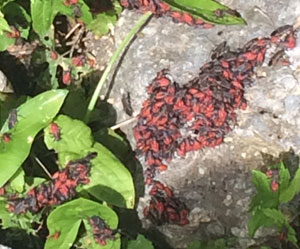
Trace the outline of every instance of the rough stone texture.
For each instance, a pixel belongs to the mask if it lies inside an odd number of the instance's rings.
[[[4,93],[13,93],[12,85],[11,84],[7,79],[7,78],[1,70],[0,72],[0,94],[1,92]]]
[[[249,169],[263,166],[262,152],[276,156],[292,147],[296,153],[300,154],[300,118],[299,114],[300,104],[300,42],[298,41],[297,48],[288,53],[291,58],[292,65],[288,67],[278,67],[270,68],[266,66],[257,69],[257,78],[252,87],[246,89],[246,98],[248,102],[248,108],[244,111],[238,111],[238,125],[232,132],[227,135],[223,144],[213,149],[205,149],[201,151],[189,153],[185,159],[178,158],[172,161],[167,171],[160,175],[161,180],[174,189],[176,194],[183,199],[191,210],[190,217],[191,223],[184,227],[166,225],[159,228],[174,248],[185,248],[187,243],[195,239],[206,239],[233,235],[240,238],[235,248],[245,248],[256,243],[254,239],[248,237],[247,226],[248,217],[247,212],[249,203],[254,193]],[[114,106],[117,110],[119,122],[129,118],[125,113],[120,98],[125,91],[130,93],[134,115],[138,115],[142,103],[147,97],[145,88],[161,69],[168,68],[176,81],[181,84],[186,83],[197,74],[198,70],[205,62],[210,60],[210,51],[225,39],[232,49],[242,46],[254,37],[267,36],[277,27],[287,24],[293,24],[300,15],[300,0],[283,0],[279,1],[267,0],[224,0],[221,2],[239,11],[247,22],[248,26],[218,26],[209,30],[200,29],[183,24],[173,23],[170,18],[153,18],[138,35],[124,55],[113,81],[113,87],[110,97],[114,99]],[[116,47],[136,22],[140,15],[126,10],[119,20],[115,32]],[[132,136],[132,130],[133,124],[122,128],[135,148],[135,143]],[[256,236],[256,241],[269,233],[261,230]],[[140,210],[144,204],[141,199]]]
[[[10,247],[6,247],[6,246],[0,244],[0,249],[12,249]]]

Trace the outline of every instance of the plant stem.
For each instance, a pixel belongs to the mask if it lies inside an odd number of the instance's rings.
[[[50,173],[40,160],[36,157],[35,158],[36,161],[39,165],[44,171],[48,176],[51,180],[52,178],[52,177]]]
[[[111,130],[115,130],[120,128],[121,127],[129,124],[137,120],[137,117],[132,117],[132,118],[125,120],[115,125],[110,127]]]
[[[124,39],[120,45],[111,58],[104,72],[103,73],[101,78],[95,90],[88,106],[87,111],[85,117],[85,123],[88,123],[91,113],[95,107],[97,101],[100,94],[100,92],[114,64],[118,58],[119,56],[125,49],[131,40],[150,17],[152,14],[152,12],[146,12],[138,21],[135,25],[130,31]]]

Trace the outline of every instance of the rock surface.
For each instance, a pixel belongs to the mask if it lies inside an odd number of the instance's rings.
[[[0,244],[0,249],[12,249],[10,247],[6,247],[6,246]]]
[[[300,110],[300,43],[298,39],[297,48],[288,52],[292,64],[288,66],[262,67],[257,70],[257,78],[254,82],[252,87],[247,88],[245,95],[248,102],[248,108],[244,111],[238,111],[238,126],[226,136],[224,143],[215,148],[190,153],[183,159],[178,158],[172,161],[167,171],[160,175],[161,180],[175,190],[176,195],[182,198],[190,209],[190,224],[183,227],[166,225],[159,228],[174,248],[186,248],[187,243],[196,239],[205,239],[228,236],[235,236],[239,238],[235,248],[246,248],[257,242],[248,236],[247,223],[249,217],[247,212],[250,201],[254,193],[254,189],[251,183],[251,176],[250,169],[258,168],[264,165],[262,153],[278,156],[282,152],[293,148],[296,153],[300,154],[300,118],[298,114]],[[153,18],[138,35],[124,55],[112,81],[113,87],[109,97],[114,99],[114,105],[118,114],[118,121],[122,121],[130,117],[124,113],[121,97],[124,93],[130,92],[132,107],[134,111],[133,116],[139,113],[142,103],[147,97],[145,88],[155,76],[157,72],[165,68],[170,69],[170,73],[179,84],[185,84],[196,75],[200,67],[206,62],[210,60],[210,51],[222,42],[227,41],[231,48],[235,49],[242,46],[254,37],[267,36],[277,27],[287,24],[293,24],[300,15],[300,0],[282,0],[278,1],[266,0],[223,0],[222,2],[232,8],[238,10],[247,21],[247,26],[220,26],[207,30],[200,29],[183,24],[176,24],[169,18]],[[119,19],[115,32],[116,47],[141,15],[126,10]],[[121,128],[123,129],[135,149],[135,142],[132,135],[133,124]],[[267,232],[263,231],[257,234],[256,239],[266,236]],[[144,204],[142,199],[140,209]]]

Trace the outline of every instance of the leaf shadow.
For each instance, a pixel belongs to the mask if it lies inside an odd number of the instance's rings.
[[[107,148],[124,164],[131,174],[133,178],[135,190],[135,203],[138,203],[138,199],[144,195],[145,187],[144,182],[143,169],[140,163],[136,158],[136,156],[124,134],[119,133],[118,131],[117,135],[121,137],[123,140],[114,136],[109,134],[109,130],[105,128],[100,130],[96,133],[93,134],[96,141],[99,142]]]
[[[98,200],[105,201],[109,203],[110,204],[122,207],[126,207],[126,202],[122,195],[118,192],[113,189],[106,186],[101,185],[97,185],[90,188],[86,189],[87,192]]]

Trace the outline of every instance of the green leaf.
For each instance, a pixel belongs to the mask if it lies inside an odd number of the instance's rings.
[[[79,0],[77,5],[80,9],[81,15],[79,18],[81,20],[86,24],[84,25],[88,25],[92,22],[93,18],[92,15],[90,11],[90,9],[86,3],[85,4],[84,0]],[[74,14],[74,9],[73,12]],[[74,7],[75,9],[75,6]]]
[[[187,249],[201,249],[205,247],[201,241],[194,241],[192,242],[188,245]]]
[[[117,15],[120,15],[123,9],[122,6],[121,6],[119,1],[117,0],[113,0],[112,3],[114,7],[114,9]]]
[[[59,85],[57,77],[57,67],[59,64],[57,60],[53,60],[50,55],[51,51],[47,52],[47,54],[46,59],[48,63],[48,71],[46,71],[45,70],[44,75],[46,79],[44,84],[49,84],[49,86],[53,89],[57,89]],[[50,37],[50,40],[52,40],[52,33],[51,33],[47,35],[51,36]],[[48,47],[52,47],[53,44],[48,44]],[[50,41],[44,41],[48,43]],[[49,78],[51,79],[49,83]]]
[[[27,39],[28,37],[31,25],[31,18],[30,16],[24,8],[20,5],[14,2],[7,4],[2,10],[4,14],[7,21],[18,29],[22,38]]]
[[[279,191],[273,192],[271,190],[270,185],[270,181],[265,174],[259,171],[253,170],[252,173],[252,182],[255,186],[258,192],[253,198],[250,205],[250,211],[253,211],[256,207],[269,208],[274,208],[278,207],[279,203]]]
[[[275,209],[271,209],[267,208],[268,209],[262,209],[262,211],[266,217],[267,217],[272,220],[274,224],[278,227],[282,227],[283,225],[288,224],[288,222],[286,218],[280,210]]]
[[[74,90],[71,92],[69,94],[65,101],[61,111],[64,114],[72,118],[77,119],[83,120],[84,117],[87,109],[88,104],[85,93],[83,89],[76,89],[76,91]],[[76,106],[76,108],[73,107]]]
[[[270,183],[266,175],[260,171],[254,170],[252,172],[252,182],[255,186],[258,192],[267,193],[271,192],[270,185]]]
[[[26,96],[20,96],[20,97],[16,99],[17,98],[10,98],[3,102],[0,101],[0,127],[2,127],[6,120],[11,110],[16,108],[20,105],[26,102],[27,98]]]
[[[89,185],[84,185],[83,188],[98,199],[103,200],[111,204],[121,207],[133,208],[134,206],[135,194],[133,181],[132,177],[130,173],[118,159],[106,148],[99,143],[95,143],[95,144],[91,151],[94,151],[98,153],[98,156],[92,161],[92,165],[90,181]]]
[[[14,2],[10,2],[12,3],[7,3],[2,9],[2,14],[0,11],[0,27],[0,31],[3,27],[2,25],[4,25],[6,31],[12,31],[9,25],[10,25],[14,26],[20,32],[20,36],[26,39],[28,38],[30,27],[31,19],[30,17],[24,8],[20,5]],[[5,50],[10,46],[14,44],[16,40],[16,38],[10,38],[6,32],[0,32],[0,46],[0,51],[4,51]],[[5,20],[3,17],[4,14]],[[8,30],[7,30],[7,26],[8,26]]]
[[[12,140],[8,143],[4,143],[1,139],[0,144],[0,186],[3,186],[8,179],[17,171],[28,155],[34,138],[39,131],[48,125],[58,112],[68,92],[67,90],[52,90],[43,93],[29,100],[17,108],[18,120],[15,126],[12,130],[9,130],[7,119],[1,130],[1,134],[9,132]]]
[[[33,177],[25,176],[25,192],[27,192],[31,189],[41,184],[47,180],[44,178],[37,177]]]
[[[294,177],[290,183],[290,184],[288,187],[281,191],[280,196],[280,202],[284,203],[288,202],[293,199],[295,195],[299,192],[300,188],[300,167],[299,167],[296,172]]]
[[[9,31],[7,32],[11,31],[11,29],[4,17],[3,13],[0,11],[0,35],[4,34],[3,33],[3,31]]]
[[[163,0],[170,5],[172,10],[177,11],[185,12],[190,14],[196,18],[200,18],[208,22],[219,24],[231,25],[238,24],[244,24],[246,23],[244,19],[238,16],[235,12],[231,10],[227,7],[215,1],[211,0]],[[214,12],[218,10],[223,10],[222,15],[223,16],[219,16]]]
[[[293,243],[296,248],[299,248],[298,243],[296,232],[293,228],[292,226],[288,225],[288,231],[287,236],[289,241]]]
[[[55,46],[54,32],[54,28],[51,28],[54,26],[52,26],[48,29],[49,30],[45,32],[44,35],[40,36],[40,38],[43,44],[47,47],[51,49],[53,49]],[[53,80],[51,77],[51,81],[50,85],[53,85]],[[41,84],[40,82],[39,84]],[[56,87],[55,85],[54,87]]]
[[[19,168],[15,174],[14,174],[10,180],[10,186],[16,191],[20,193],[22,193],[24,191],[25,181],[25,173],[23,169],[21,168]]]
[[[68,152],[79,153],[80,151],[87,150],[92,146],[93,142],[90,128],[81,121],[72,119],[67,116],[63,115],[59,115],[53,122],[54,122],[58,125],[60,129],[61,139],[58,141],[56,141],[50,131],[50,125],[44,129],[45,137],[45,142],[48,148],[49,149],[53,149],[59,153],[64,152]]]
[[[128,243],[127,249],[154,249],[154,247],[151,241],[150,241],[143,236],[144,235],[139,234],[136,240],[130,240]]]
[[[113,27],[117,20],[117,17],[114,11],[106,11],[108,12],[98,14],[94,20],[88,25],[87,24],[87,28],[93,32],[95,34],[101,36],[107,34],[112,27]]]
[[[213,240],[209,241],[208,246],[208,248],[217,249],[224,249],[228,248],[227,245],[226,240],[224,239],[215,239],[217,240]]]
[[[11,219],[11,216],[12,214],[8,212],[7,208],[6,207],[6,202],[0,200],[0,221],[1,221],[0,223],[1,225],[4,229],[10,227],[14,226],[14,224]]]
[[[29,213],[22,215],[18,215],[11,213],[7,210],[7,203],[6,199],[5,201],[0,200],[0,223],[3,229],[10,228],[17,228],[25,230],[28,234],[36,234],[36,232],[32,227],[33,222],[37,225],[41,224],[41,214],[34,214]]]
[[[35,32],[39,34],[42,37],[47,33],[50,28],[50,27],[57,12],[55,8],[55,0],[31,0],[31,12],[33,24],[33,28]]]
[[[102,129],[101,129],[95,133],[93,133],[94,139],[99,142],[107,148],[122,161],[122,160],[126,161],[128,158],[130,151],[131,151],[130,146],[127,141],[113,130],[109,128],[104,128]]]
[[[124,165],[106,148],[102,145],[98,143],[93,144],[90,128],[81,121],[72,119],[63,115],[59,115],[54,121],[60,128],[61,139],[56,142],[48,127],[44,130],[45,134],[45,143],[49,149],[55,149],[58,153],[60,165],[66,165],[68,161],[85,156],[91,152],[97,152],[98,156],[92,160],[92,165],[90,181],[88,185],[83,186],[83,189],[87,191],[98,199],[106,201],[117,206],[124,207],[133,208],[134,204],[135,194],[133,180],[131,175]]]
[[[274,224],[273,220],[268,217],[264,214],[264,209],[256,209],[253,213],[252,211],[252,215],[248,223],[248,228],[249,234],[252,238],[253,237],[258,228],[263,227],[261,226],[268,227],[274,225]]]
[[[112,229],[116,229],[118,224],[118,218],[114,211],[108,207],[92,201],[86,199],[80,198],[69,202],[56,208],[53,212],[51,212],[47,220],[47,226],[49,230],[50,235],[46,242],[45,249],[67,249],[71,247],[75,240],[77,236],[78,230],[80,225],[83,220],[88,220],[88,218],[94,215],[101,217],[108,225]],[[106,248],[115,249],[120,248],[120,239],[118,238],[115,240],[107,240],[107,245],[104,247],[99,248]],[[55,233],[59,233],[59,237],[55,240],[53,237]],[[90,240],[94,240],[91,237]]]
[[[76,5],[72,5],[68,6],[62,3],[65,1],[61,0],[55,0],[55,6],[59,13],[70,17],[75,18],[76,9],[79,10],[80,14],[80,17],[76,17],[81,20],[87,25],[93,20],[93,19],[92,15],[88,6],[84,1],[85,0],[79,0]]]
[[[278,190],[277,192],[263,193],[258,193],[252,200],[250,204],[250,211],[254,210],[258,206],[262,208],[278,208],[279,202],[279,197]]]
[[[289,186],[290,176],[289,170],[285,167],[283,163],[281,161],[279,172],[279,181],[280,191],[283,191],[284,190]]]
[[[2,8],[7,4],[13,1],[16,1],[14,0],[0,0],[0,8]]]
[[[2,33],[2,35],[0,35],[0,51],[5,51],[7,48],[15,43],[15,39],[14,38],[10,38],[6,36],[8,35],[6,33]]]

